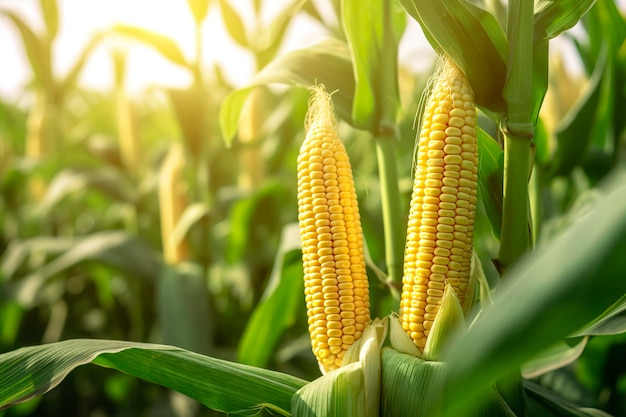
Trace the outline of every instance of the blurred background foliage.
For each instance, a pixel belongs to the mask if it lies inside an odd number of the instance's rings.
[[[180,46],[162,34],[123,24],[96,34],[66,74],[57,74],[52,63],[55,37],[62,25],[55,0],[35,0],[46,26],[38,31],[8,7],[0,9],[0,17],[15,27],[33,73],[24,93],[29,105],[2,98],[0,106],[0,353],[23,346],[76,338],[104,338],[172,344],[217,357],[274,369],[311,380],[320,372],[310,351],[303,297],[296,200],[296,157],[302,138],[308,92],[301,88],[263,86],[253,89],[244,105],[237,132],[229,148],[218,123],[219,109],[226,96],[236,88],[222,73],[229,69],[203,63],[203,23],[210,14],[219,14],[233,42],[251,56],[257,73],[285,53],[282,49],[296,16],[303,17],[326,36],[345,43],[337,1],[288,1],[271,22],[261,19],[262,1],[190,0],[179,5],[190,10],[196,32],[193,59],[182,54]],[[614,0],[599,0],[575,29],[558,37],[561,47],[552,51],[549,84],[535,143],[535,164],[531,180],[533,223],[537,244],[551,239],[596,199],[606,176],[625,170],[626,20]],[[66,382],[45,396],[1,412],[0,416],[213,415],[183,397],[110,370],[91,367],[72,372]],[[536,376],[535,381],[582,405],[599,407],[617,416],[626,414],[626,340],[624,336],[592,336],[578,360],[563,368]],[[341,124],[353,166],[365,237],[374,267],[384,269],[380,187],[370,134]],[[398,166],[403,207],[408,207],[415,134],[413,125],[421,94],[432,69],[434,54],[421,56],[401,56]],[[189,74],[189,85],[181,89],[154,85],[140,93],[129,93],[126,83],[127,62],[135,44],[146,45]],[[95,48],[108,48],[115,80],[106,91],[89,90],[76,82]],[[489,260],[497,257],[497,242],[489,225],[489,208],[480,204],[475,242],[490,282],[497,282],[497,272]],[[395,304],[386,285],[370,270],[373,317],[386,316]],[[402,42],[411,42],[422,33],[408,29]],[[496,136],[496,128],[484,117],[481,127]],[[498,2],[474,1],[491,9]],[[501,153],[492,156],[494,164],[502,163]]]

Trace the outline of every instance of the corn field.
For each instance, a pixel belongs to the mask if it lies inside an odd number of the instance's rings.
[[[61,0],[30,0],[43,23],[35,26],[6,2],[0,2],[0,20],[12,29],[29,67],[28,81],[18,98],[0,98],[0,416],[147,416],[280,415],[284,416],[581,417],[626,416],[626,3],[616,0],[289,0],[268,20],[263,0],[189,0],[176,3],[187,15],[194,44],[184,45],[162,33],[122,22],[85,36],[85,46],[67,70],[58,70],[55,44],[64,27]],[[137,92],[128,87],[135,48],[146,48],[185,75],[186,86],[151,85]],[[249,58],[253,75],[240,84],[228,77],[234,68],[208,61],[202,53],[215,44],[203,35],[215,17],[223,23],[228,40]],[[85,86],[80,77],[94,55],[106,50],[112,72],[110,84],[103,91]],[[299,46],[289,42],[304,21],[318,33]]]

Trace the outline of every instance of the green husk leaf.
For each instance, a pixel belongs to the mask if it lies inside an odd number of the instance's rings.
[[[481,287],[483,282],[486,282],[486,277],[484,273],[480,259],[475,250],[472,250],[472,254],[469,280],[465,299],[462,305],[462,310],[466,318],[472,313],[472,310],[476,302],[477,292]],[[481,302],[482,298],[480,298]]]
[[[429,361],[436,361],[441,359],[441,356],[447,344],[457,333],[465,328],[465,321],[464,312],[455,290],[451,285],[446,285],[438,312],[433,323],[425,344],[423,354],[423,359]]]
[[[441,362],[425,361],[414,356],[398,352],[391,348],[383,348],[382,353],[382,382],[381,405],[381,417],[397,417],[421,415],[438,416],[437,412],[440,408],[440,404],[443,399],[441,395],[441,390],[437,388],[441,386],[445,377],[445,365]]]
[[[409,417],[418,416],[441,417],[442,405],[447,402],[444,398],[441,388],[445,382],[448,365],[442,362],[428,361],[398,352],[391,348],[384,348],[382,352],[382,378],[381,417]],[[485,416],[494,417],[516,417],[496,390],[492,388],[487,399],[470,405],[458,416],[479,417]]]
[[[354,362],[329,373],[311,382],[296,392],[291,401],[291,412],[294,417],[319,416],[364,416],[366,412],[366,404],[364,400],[365,389],[364,384],[364,374],[360,363]]]
[[[391,346],[397,351],[406,354],[414,356],[418,358],[422,358],[422,353],[402,327],[398,317],[395,313],[390,316],[390,338]]]
[[[292,399],[292,412],[294,416],[354,416],[377,417],[379,413],[381,367],[380,350],[386,336],[387,320],[374,319],[370,325],[365,329],[361,338],[352,345],[344,357],[342,365],[339,369],[330,372],[306,385],[296,393]]]

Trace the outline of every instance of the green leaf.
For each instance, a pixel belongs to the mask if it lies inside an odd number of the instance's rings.
[[[164,57],[174,63],[184,67],[191,68],[190,64],[186,60],[182,52],[174,41],[166,36],[141,28],[125,25],[118,24],[113,27],[113,32],[135,39],[155,49]]]
[[[372,323],[365,329],[362,337],[351,346],[343,358],[341,367],[325,374],[298,390],[292,399],[292,412],[294,416],[351,416],[374,417],[379,416],[379,409],[381,386],[381,368],[380,349],[386,337],[386,319],[382,320],[374,319]]]
[[[527,395],[529,408],[529,416],[538,417],[613,417],[603,411],[595,409],[585,408],[571,402],[557,395],[551,391],[531,381],[525,381],[524,384],[525,391]]]
[[[194,18],[197,23],[201,23],[206,17],[211,0],[187,0],[188,5],[191,12]]]
[[[20,32],[31,67],[38,82],[47,90],[51,91],[53,84],[53,78],[51,65],[50,48],[49,44],[39,39],[35,33],[30,28],[18,15],[3,9],[0,13],[4,15],[10,19]]]
[[[276,257],[271,276],[264,294],[247,324],[238,347],[238,358],[241,362],[255,366],[265,366],[275,351],[276,345],[283,332],[289,327],[293,325],[297,318],[296,314],[300,311],[297,307],[304,300],[303,275],[300,250],[301,246],[299,228],[297,223],[292,223],[285,226],[282,232],[281,241]]]
[[[608,53],[605,47],[599,57],[593,74],[589,81],[587,88],[578,102],[568,113],[556,129],[556,151],[552,161],[551,173],[556,176],[569,174],[573,168],[580,164],[586,153],[593,138],[591,134],[597,115],[596,109],[598,108],[602,94],[602,81],[605,76],[605,66],[607,65]]]
[[[407,11],[421,26],[427,38],[435,50],[445,52],[465,72],[474,91],[476,103],[491,114],[503,112],[506,107],[502,95],[507,72],[508,44],[505,33],[495,17],[488,12],[465,0],[424,1],[420,0],[399,0]]]
[[[239,199],[232,207],[230,219],[231,229],[228,240],[228,247],[226,257],[227,261],[234,263],[240,260],[248,249],[251,242],[254,236],[255,230],[254,224],[259,220],[259,214],[263,203],[269,203],[284,200],[286,191],[284,183],[279,181],[267,181],[249,197]]]
[[[220,9],[221,11],[224,24],[229,34],[234,41],[242,47],[247,48],[248,44],[246,29],[243,21],[234,8],[229,4],[228,0],[219,0]]]
[[[134,203],[138,200],[137,191],[131,183],[122,175],[120,171],[113,169],[104,167],[96,170],[82,172],[71,169],[67,169],[60,172],[52,179],[46,191],[44,198],[37,207],[37,214],[40,216],[46,216],[61,204],[64,199],[71,195],[80,195],[84,196],[94,189],[98,190],[113,200],[128,203]]]
[[[382,380],[381,417],[440,416],[441,405],[451,401],[446,401],[445,394],[439,390],[445,378],[448,365],[442,362],[428,361],[406,354],[398,352],[391,348],[384,348],[382,352]],[[495,390],[491,390],[491,395],[487,403],[481,404],[477,402],[464,409],[458,416],[466,416],[479,417],[483,416],[498,417],[515,417],[506,404]]]
[[[5,346],[14,346],[22,326],[22,319],[26,312],[18,303],[8,300],[3,300],[4,297],[0,297],[0,322],[4,324],[0,329],[0,345]]]
[[[571,339],[567,339],[558,342],[554,345],[537,355],[528,362],[523,365],[522,370],[523,376],[529,379],[534,378],[545,373],[565,366],[575,361],[581,355],[587,344],[588,337],[578,337]]]
[[[294,416],[366,416],[366,410],[364,398],[364,375],[360,363],[356,362],[342,367],[315,380],[306,385],[297,392],[292,401],[292,412]]]
[[[171,346],[104,340],[84,340],[74,340],[23,348],[0,355],[0,373],[3,377],[3,383],[0,387],[0,409],[8,407],[45,393],[58,385],[76,367],[90,363],[118,370],[132,376],[178,391],[215,410],[230,413],[249,411],[262,408],[265,403],[273,405],[273,409],[289,410],[291,396],[307,382],[285,374],[212,358]]]
[[[51,40],[55,38],[58,32],[59,20],[59,16],[57,2],[56,0],[40,0],[40,5],[42,10],[45,23],[49,39]]]
[[[171,241],[173,246],[179,245],[187,235],[195,224],[210,213],[210,208],[206,203],[196,202],[185,207],[183,213],[177,222],[172,232]]]
[[[251,45],[256,53],[258,69],[265,67],[270,60],[274,58],[283,40],[286,31],[294,16],[306,2],[301,0],[291,0],[293,1],[277,15],[272,23],[267,26],[257,30],[256,36]]]
[[[36,271],[17,282],[11,290],[11,298],[18,300],[23,306],[32,306],[38,299],[40,290],[45,283],[56,275],[82,262],[90,261],[99,263],[113,267],[134,278],[151,280],[155,278],[159,270],[158,256],[155,252],[139,239],[121,231],[106,231],[93,234],[77,240],[75,244],[59,256]]]
[[[231,92],[224,101],[220,110],[220,126],[224,140],[229,146],[238,128],[239,116],[248,95],[252,88],[256,86],[278,83],[303,88],[308,88],[316,83],[324,84],[328,92],[337,91],[333,96],[334,106],[338,116],[347,121],[351,121],[352,98],[354,94],[354,79],[352,73],[352,66],[346,44],[334,39],[329,39],[309,48],[289,52],[276,58],[254,77],[246,87]]]
[[[176,345],[197,352],[208,352],[211,347],[213,326],[212,320],[206,320],[211,314],[209,303],[209,296],[207,283],[202,269],[199,265],[188,263],[173,265],[163,265],[157,280],[158,301],[157,306],[160,323],[161,339],[163,343]]]
[[[96,33],[80,53],[78,58],[65,77],[60,87],[60,93],[65,94],[74,87],[79,76],[85,64],[93,51],[106,36],[102,33]]]
[[[342,19],[354,65],[356,87],[352,111],[353,124],[357,127],[377,134],[382,130],[395,130],[395,118],[399,104],[397,56],[398,45],[406,24],[405,12],[394,2],[369,0],[365,2],[357,0],[343,0]],[[383,128],[380,124],[386,124]]]
[[[499,239],[500,235],[502,220],[503,183],[504,153],[499,144],[487,133],[482,129],[478,128],[478,135],[479,174],[478,178],[479,196],[483,202],[494,236]]]
[[[535,36],[540,36],[546,39],[551,39],[557,36],[561,33],[573,27],[579,20],[594,4],[596,0],[539,0],[535,3],[534,22]]]
[[[626,333],[626,294],[621,299],[608,309],[601,315],[583,329],[576,333],[578,335],[614,335],[624,333]]]
[[[383,348],[382,353],[382,382],[381,417],[398,417],[425,414],[425,410],[431,410],[438,409],[439,404],[442,400],[441,393],[433,388],[440,386],[445,370],[445,363],[426,361],[410,355],[398,352],[390,348]]]
[[[14,277],[21,266],[22,266],[29,256],[36,255],[44,257],[57,255],[68,250],[77,243],[80,239],[65,237],[47,237],[41,236],[32,238],[22,241],[14,240],[9,243],[2,255],[1,259],[0,270],[5,280],[9,280]]]
[[[592,210],[573,224],[561,235],[524,258],[509,272],[496,291],[493,305],[483,311],[464,336],[455,341],[446,357],[450,366],[447,378],[445,395],[456,399],[447,405],[446,416],[455,415],[482,392],[486,392],[494,381],[512,371],[552,344],[573,333],[602,313],[626,293],[626,282],[623,278],[623,272],[626,268],[626,257],[620,256],[626,249],[626,188],[618,184],[616,178],[611,192],[599,200]]]

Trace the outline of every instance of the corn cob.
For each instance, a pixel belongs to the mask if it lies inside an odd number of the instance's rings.
[[[305,285],[305,300],[307,305],[309,329],[313,351],[324,374],[341,366],[343,356],[351,345],[359,339],[370,320],[369,305],[369,294],[364,257],[364,243],[351,167],[346,150],[339,135],[331,98],[322,86],[315,86],[309,105],[305,127],[306,135],[298,156],[298,184],[299,222],[301,235]]]
[[[184,170],[186,163],[186,158],[182,145],[176,144],[170,148],[164,161],[161,167],[159,179],[159,196],[161,227],[161,233],[163,252],[165,261],[172,266],[183,262],[189,259],[189,248],[186,236],[176,242],[174,231],[185,210],[188,205],[188,186],[184,177]]]
[[[453,286],[462,305],[467,294],[472,254],[473,233],[477,195],[476,191],[478,159],[476,135],[476,115],[472,91],[464,74],[450,59],[443,58],[431,84],[432,88],[425,106],[419,138],[416,170],[410,208],[405,254],[403,284],[400,311],[400,320],[403,328],[420,349],[424,348],[432,324],[437,314],[446,285]]]

